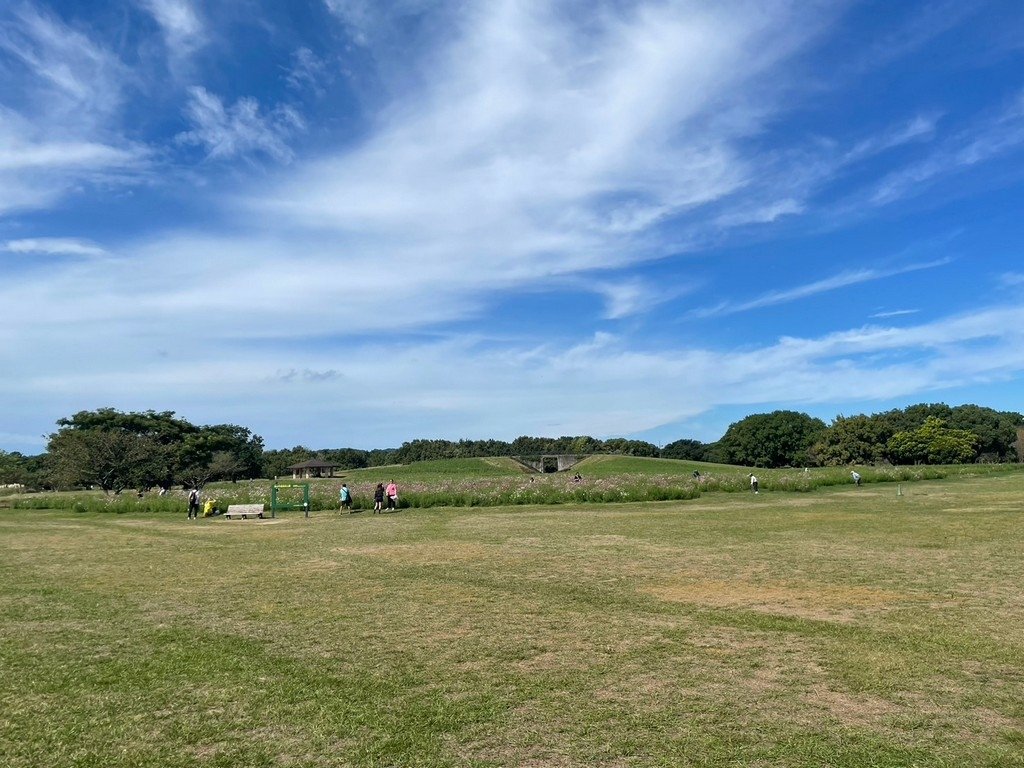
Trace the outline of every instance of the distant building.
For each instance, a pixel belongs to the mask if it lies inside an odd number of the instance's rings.
[[[334,477],[334,472],[340,465],[315,459],[297,463],[286,468],[292,472],[292,479],[304,479],[330,477]]]

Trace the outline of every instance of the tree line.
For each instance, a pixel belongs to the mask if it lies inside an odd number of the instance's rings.
[[[762,467],[897,464],[943,464],[1022,461],[1024,415],[973,405],[919,404],[870,415],[838,416],[829,424],[800,412],[784,411],[753,415],[731,425],[719,441],[707,445],[685,439],[664,446],[660,456]]]
[[[748,416],[730,425],[720,440],[710,443],[685,438],[660,447],[646,441],[618,438],[602,440],[587,436],[537,437],[521,436],[512,441],[415,439],[397,448],[366,450],[352,448],[312,449],[303,446],[266,451],[261,437],[238,425],[196,426],[168,411],[122,412],[109,408],[80,412],[57,422],[58,430],[50,435],[46,452],[36,457],[0,451],[0,484],[19,484],[34,488],[97,488],[116,494],[127,488],[143,491],[174,486],[201,487],[210,481],[282,476],[291,465],[316,458],[349,469],[432,460],[501,456],[534,458],[547,454],[613,454],[765,467],[894,464],[938,464],[1021,461],[1024,448],[1024,415],[973,405],[920,404],[870,415],[838,416],[829,424],[801,412],[783,410]]]

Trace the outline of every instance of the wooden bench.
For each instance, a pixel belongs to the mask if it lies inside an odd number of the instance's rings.
[[[237,504],[229,505],[224,517],[228,519],[239,518],[244,520],[251,518],[264,518],[264,504],[260,504]]]

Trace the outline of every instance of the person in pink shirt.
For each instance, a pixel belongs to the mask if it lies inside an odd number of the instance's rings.
[[[398,490],[394,480],[391,480],[385,490],[387,498],[387,510],[393,510],[397,508],[398,496]]]

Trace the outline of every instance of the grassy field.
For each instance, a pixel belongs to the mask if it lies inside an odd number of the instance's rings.
[[[906,484],[824,487],[804,493],[710,493],[691,501],[624,504],[415,509],[384,516],[291,513],[272,521],[186,520],[181,516],[0,509],[0,765],[10,766],[779,766],[1024,766],[1024,474],[1017,472]]]

